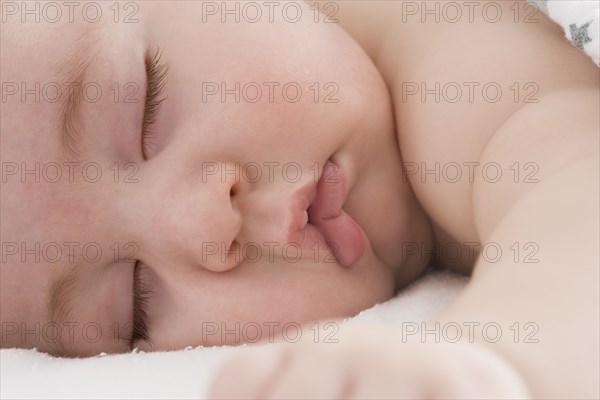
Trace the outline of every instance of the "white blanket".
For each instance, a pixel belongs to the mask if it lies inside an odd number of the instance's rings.
[[[201,399],[206,397],[212,377],[223,359],[231,353],[245,351],[246,346],[234,347],[224,347],[200,348],[170,352],[134,353],[82,359],[55,358],[32,350],[6,349],[0,351],[0,395],[1,399],[36,398],[52,399],[111,398],[177,398]],[[443,310],[467,283],[467,278],[446,272],[433,272],[411,285],[394,298],[365,311],[343,323],[340,330],[356,321],[375,321],[387,323],[411,322],[420,323],[430,319]]]
[[[600,65],[600,2],[597,0],[529,0],[529,2],[535,4],[553,20],[562,27],[568,40],[577,47],[584,51],[592,58],[596,65]]]

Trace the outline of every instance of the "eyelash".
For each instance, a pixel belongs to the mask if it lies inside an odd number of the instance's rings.
[[[152,132],[152,128],[159,114],[162,102],[167,98],[162,96],[165,90],[166,78],[168,67],[161,59],[162,53],[160,49],[156,48],[153,52],[147,51],[144,59],[147,82],[147,86],[144,107],[144,111],[142,123],[142,139],[141,144],[143,159],[148,160],[149,158],[148,153],[151,146]],[[133,285],[132,291],[133,293],[133,317],[132,315],[133,327],[130,342],[130,348],[140,341],[149,341],[149,316],[147,310],[149,300],[152,294],[152,289],[150,285],[146,284],[142,276],[145,272],[145,268],[140,261],[136,261],[134,268]]]
[[[168,70],[167,64],[161,61],[162,52],[158,48],[152,52],[147,51],[144,58],[147,81],[147,86],[144,107],[144,111],[142,123],[142,138],[141,145],[143,158],[147,160],[152,137],[152,127],[160,111],[161,105],[166,98],[162,96],[164,92],[166,83],[166,77]],[[147,310],[149,300],[152,294],[152,287],[145,283],[141,276],[144,272],[146,267],[142,266],[141,262],[137,261],[134,267],[133,288],[133,317],[132,315],[133,327],[130,342],[130,348],[140,341],[149,341],[149,316]]]
[[[162,96],[165,90],[167,79],[168,65],[161,60],[162,56],[162,52],[159,47],[152,51],[147,51],[145,57],[145,65],[147,81],[147,85],[142,126],[142,153],[145,160],[149,159],[148,153],[151,148],[151,140],[153,137],[152,127],[155,122],[160,111],[161,105],[166,98]]]
[[[139,341],[149,341],[150,338],[148,324],[149,326],[149,316],[147,310],[149,300],[152,294],[152,287],[145,282],[146,280],[142,279],[142,275],[146,273],[145,268],[140,261],[137,261],[134,267],[133,290],[133,329],[130,341],[130,347],[132,348]]]

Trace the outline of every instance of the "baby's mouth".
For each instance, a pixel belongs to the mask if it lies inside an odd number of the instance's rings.
[[[348,267],[354,264],[363,254],[366,248],[365,239],[361,229],[354,219],[342,209],[349,193],[348,178],[341,166],[328,159],[325,164],[316,188],[314,199],[309,206],[306,212],[308,227],[312,224],[323,236],[325,246],[326,244],[342,266]]]

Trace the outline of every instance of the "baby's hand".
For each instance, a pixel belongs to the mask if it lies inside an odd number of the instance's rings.
[[[520,377],[510,365],[492,351],[480,345],[465,343],[402,343],[400,333],[390,328],[375,328],[355,326],[340,335],[339,343],[315,343],[308,340],[295,343],[281,343],[248,350],[228,361],[217,375],[211,390],[211,398],[258,398],[263,399],[298,398],[343,399],[366,398],[401,398],[420,399],[443,398],[463,399],[506,398],[518,399],[529,398],[528,393]]]

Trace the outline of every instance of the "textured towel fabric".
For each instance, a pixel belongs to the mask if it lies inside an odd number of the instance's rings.
[[[150,399],[163,398],[176,399],[185,398],[196,399],[205,398],[213,375],[224,358],[232,353],[246,351],[248,346],[200,348],[170,352],[134,353],[82,359],[55,358],[32,350],[6,349],[0,351],[0,398],[5,399],[74,399],[89,398],[106,399],[117,398],[121,399],[138,398]],[[341,324],[340,331],[358,321],[395,324],[403,322],[421,323],[432,318],[443,310],[459,293],[469,279],[446,272],[433,272],[410,286],[393,299],[369,309]],[[305,330],[307,335],[312,331]]]
[[[593,60],[596,64],[600,66],[600,1],[596,0],[529,0],[529,2],[535,4],[553,20],[563,28],[566,36],[574,45],[587,53]]]

